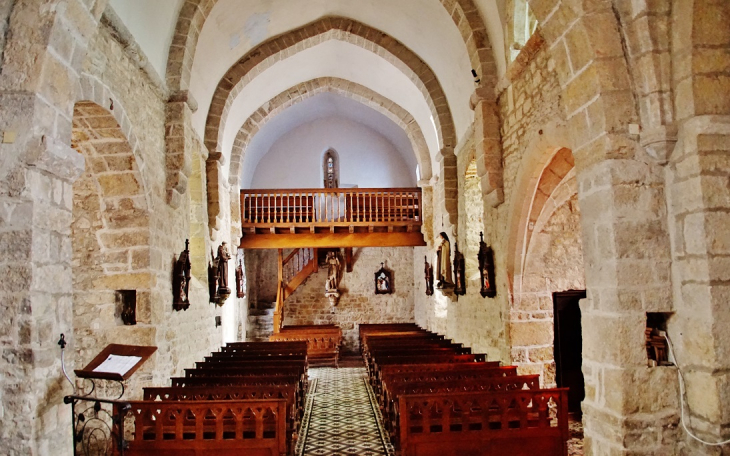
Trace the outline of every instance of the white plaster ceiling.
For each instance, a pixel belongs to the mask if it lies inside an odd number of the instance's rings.
[[[410,142],[404,131],[384,115],[354,100],[343,96],[325,92],[314,96],[292,106],[281,113],[268,122],[255,136],[246,150],[242,170],[241,188],[249,188],[258,164],[275,142],[288,132],[314,120],[328,118],[346,118],[366,126],[375,131],[389,141],[399,153],[409,169],[414,170],[416,166],[416,159]]]
[[[431,67],[441,84],[448,100],[456,128],[457,138],[461,137],[473,120],[473,113],[469,107],[469,99],[474,89],[467,49],[453,20],[438,0],[309,0],[305,1],[275,0],[219,0],[201,31],[192,72],[190,89],[202,108],[193,116],[196,129],[203,125],[216,86],[227,70],[253,47],[270,38],[307,24],[325,16],[339,16],[348,17],[387,33],[412,50]],[[375,75],[382,70],[380,65],[369,68],[368,73]]]
[[[328,41],[296,54],[288,59],[276,63],[266,70],[243,89],[232,105],[225,125],[221,151],[228,157],[237,134],[245,120],[261,106],[275,96],[303,82],[322,77],[335,77],[355,82],[369,88],[397,104],[412,114],[422,130],[432,157],[438,152],[438,142],[428,106],[415,85],[399,70],[375,54],[349,43],[338,41]],[[226,160],[223,165],[227,168],[229,160]],[[376,72],[370,71],[375,67],[380,69]]]
[[[229,68],[255,46],[266,40],[326,16],[342,16],[356,20],[388,34],[416,53],[434,72],[445,92],[456,130],[456,137],[461,139],[473,121],[473,113],[469,107],[469,98],[474,89],[467,49],[453,20],[438,0],[219,0],[201,29],[191,75],[190,90],[201,108],[193,115],[194,128],[202,138],[213,93],[219,81]],[[390,99],[408,111],[416,120],[423,132],[433,158],[438,149],[433,131],[431,112],[420,91],[390,63],[363,49],[343,42],[332,41],[304,51],[276,64],[253,80],[238,96],[224,131],[223,152],[229,156],[233,138],[248,115],[271,98],[301,82],[323,76],[338,77],[356,82]],[[110,5],[125,23],[156,70],[164,81],[168,51],[182,0],[111,0]],[[504,0],[474,0],[485,22],[495,55],[498,70],[501,75],[506,65],[503,34]]]

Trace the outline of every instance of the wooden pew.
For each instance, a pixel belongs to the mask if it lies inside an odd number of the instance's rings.
[[[568,419],[567,388],[546,390],[518,390],[506,392],[471,392],[400,395],[399,402],[398,438],[395,443],[403,456],[457,456],[469,454],[487,456],[567,456]],[[551,413],[551,405],[556,411]]]
[[[420,354],[422,355],[400,356],[387,356],[379,357],[367,366],[369,375],[379,379],[379,371],[381,367],[387,365],[410,364],[430,364],[437,363],[442,364],[465,363],[482,363],[486,361],[486,354],[446,354],[438,355]]]
[[[386,428],[393,433],[392,437],[397,437],[397,431],[394,427],[398,424],[400,414],[398,399],[401,395],[451,393],[452,392],[481,392],[485,391],[500,392],[506,392],[515,390],[530,389],[534,390],[539,389],[539,375],[528,375],[527,376],[491,377],[487,376],[464,379],[401,383],[397,384],[384,383],[384,392],[380,405],[385,421]]]
[[[287,404],[287,430],[290,442],[295,440],[297,431],[303,415],[303,402],[299,396],[298,390],[295,384],[279,385],[261,385],[257,386],[242,384],[237,386],[191,387],[148,387],[143,390],[143,401],[227,401],[285,399]]]
[[[286,424],[286,399],[259,399],[253,400],[209,401],[131,401],[132,431],[134,438],[127,442],[128,447],[123,454],[129,456],[231,456],[235,454],[258,456],[286,456],[289,452]]]
[[[270,341],[306,341],[308,357],[310,364],[338,366],[340,345],[342,341],[342,329],[335,325],[302,325],[282,327],[281,332],[270,335]]]

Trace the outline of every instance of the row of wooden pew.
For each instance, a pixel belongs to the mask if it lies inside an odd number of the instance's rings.
[[[340,347],[342,342],[342,329],[338,326],[330,324],[326,325],[292,325],[282,327],[279,332],[270,336],[269,341],[303,341],[307,343],[308,355],[308,359],[311,366],[329,366],[338,367],[340,351]]]
[[[307,343],[302,341],[288,342],[251,342],[231,343],[197,363],[195,368],[185,369],[185,376],[172,378],[170,387],[144,388],[143,401],[131,401],[131,413],[125,421],[123,432],[128,445],[124,455],[187,456],[218,456],[244,454],[254,456],[283,456],[293,454],[299,426],[303,413],[308,381]]]
[[[567,456],[568,422],[567,389],[540,389],[538,375],[517,375],[516,366],[500,366],[499,361],[487,361],[484,354],[473,354],[469,348],[411,324],[359,325],[360,344],[372,388],[378,399],[385,426],[395,447],[402,456],[498,455],[523,456]]]

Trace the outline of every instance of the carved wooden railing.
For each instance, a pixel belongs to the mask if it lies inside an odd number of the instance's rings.
[[[274,315],[274,332],[278,333],[283,322],[283,305],[285,300],[318,268],[316,255],[318,250],[311,248],[299,248],[294,250],[285,258],[283,255],[283,250],[279,248],[278,259],[278,288],[276,304]]]
[[[292,227],[325,226],[357,226],[420,225],[422,221],[422,197],[420,188],[387,188],[339,189],[288,189],[266,190],[241,190],[242,224],[244,228],[287,226]]]

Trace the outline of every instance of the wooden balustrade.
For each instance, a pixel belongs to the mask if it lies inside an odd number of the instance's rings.
[[[244,227],[282,225],[329,225],[335,224],[350,225],[362,225],[403,223],[420,224],[422,220],[421,190],[417,188],[387,188],[379,189],[311,189],[241,190],[242,223]]]
[[[421,229],[423,218],[423,205],[421,188],[388,188],[338,189],[296,189],[244,190],[240,191],[241,222],[243,234],[239,248],[287,248],[306,247],[329,248],[337,247],[408,246],[421,246],[426,245]]]

